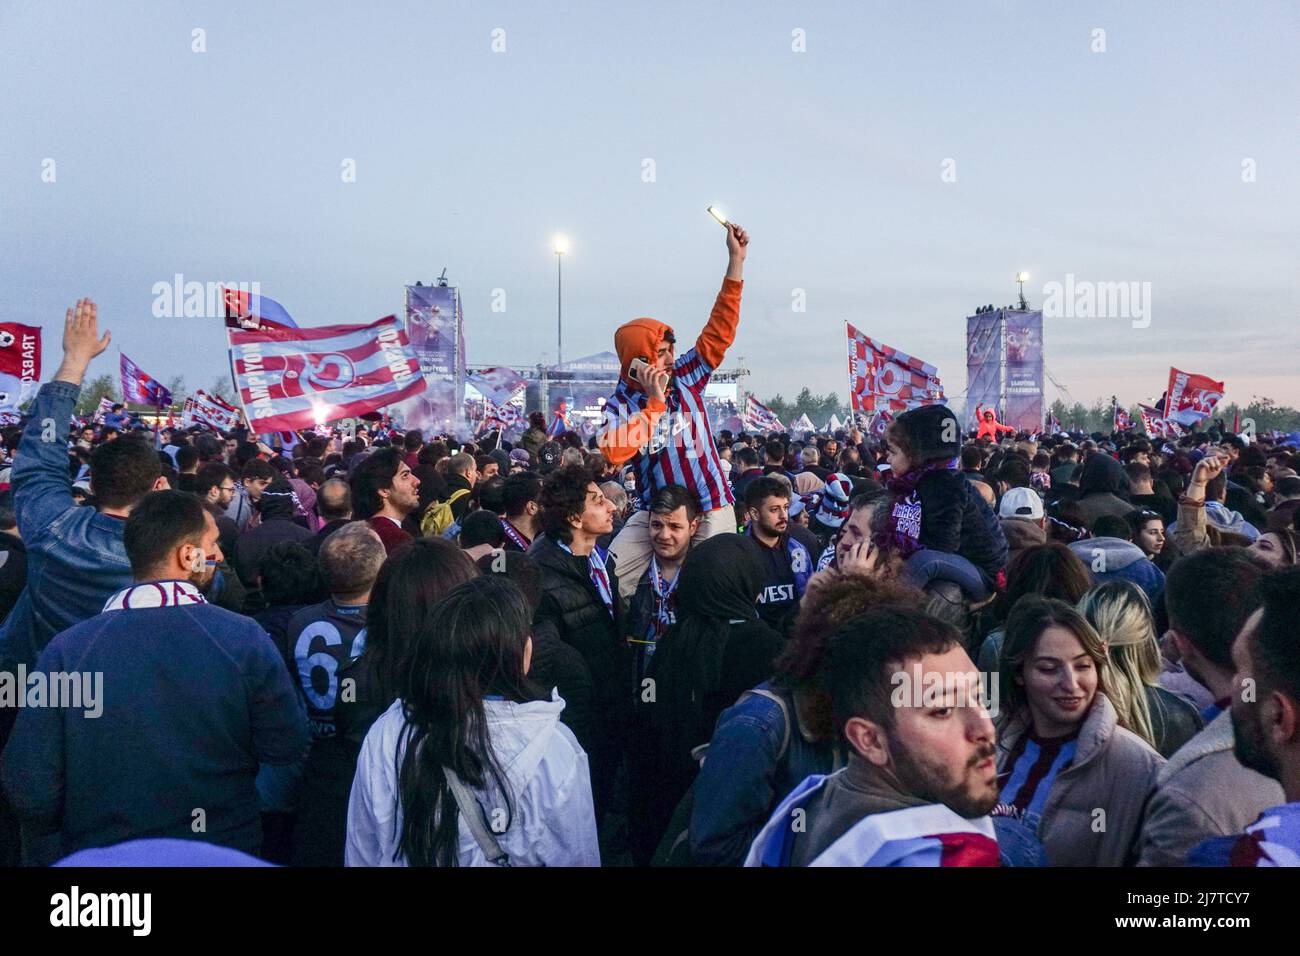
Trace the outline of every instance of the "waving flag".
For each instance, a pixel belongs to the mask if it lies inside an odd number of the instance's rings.
[[[1131,430],[1134,426],[1128,411],[1117,404],[1114,406],[1113,425],[1113,430],[1117,432]]]
[[[945,401],[943,389],[935,367],[891,347],[875,341],[847,322],[849,384],[852,407],[855,411],[872,412],[884,409],[899,411]]]
[[[1224,394],[1224,383],[1199,374],[1187,373],[1171,367],[1168,386],[1164,417],[1189,428],[1210,415]]]
[[[1149,437],[1157,437],[1161,438],[1176,437],[1187,431],[1179,422],[1164,418],[1156,408],[1139,403],[1138,407],[1145,434]]]
[[[34,391],[41,374],[41,328],[10,322],[2,322],[0,326],[0,410],[15,411]]]
[[[488,400],[485,416],[479,426],[478,434],[484,434],[493,430],[500,430],[504,432],[517,425],[522,421],[522,411],[512,403],[498,405]]]
[[[328,421],[359,416],[421,393],[427,386],[404,330],[393,315],[367,325],[291,329],[268,324],[256,330],[228,330],[231,362],[239,398],[253,433],[291,431]]]
[[[1047,422],[1047,430],[1049,435],[1053,435],[1060,434],[1062,430],[1060,420],[1055,416],[1049,414]]]
[[[102,397],[92,417],[93,424],[102,424],[106,415],[110,414],[114,403],[108,396]]]
[[[566,431],[572,430],[567,411],[568,407],[567,402],[561,401],[552,421],[546,431],[546,435],[550,438],[557,438]]]
[[[893,421],[893,417],[888,411],[882,410],[872,418],[869,427],[869,432],[877,438],[883,438],[887,431],[889,423]]]
[[[269,327],[297,330],[298,326],[282,305],[268,297],[232,288],[223,288],[222,293],[227,328],[251,330]]]
[[[752,396],[747,394],[743,422],[743,426],[745,430],[763,434],[784,431],[785,427],[771,410]]]
[[[172,401],[172,394],[156,380],[142,370],[124,354],[120,354],[121,389],[124,403],[134,403],[158,407],[170,405]]]
[[[202,424],[221,431],[229,431],[239,426],[241,422],[241,415],[238,409],[216,396],[209,395],[200,389],[185,402],[182,414],[182,426],[187,428],[197,424]]]
[[[518,392],[526,387],[526,381],[513,369],[502,367],[493,367],[467,375],[466,381],[489,401],[498,407],[505,406]]]

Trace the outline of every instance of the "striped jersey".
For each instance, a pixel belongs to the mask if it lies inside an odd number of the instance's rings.
[[[704,402],[704,392],[714,370],[697,349],[693,347],[675,360],[673,377],[666,396],[666,410],[659,418],[647,444],[640,449],[632,461],[637,484],[637,508],[647,510],[655,492],[671,483],[685,486],[699,497],[702,511],[706,512],[734,504],[734,495],[722,469]],[[627,429],[630,419],[647,409],[649,395],[641,389],[631,389],[622,380],[605,406],[604,430]]]

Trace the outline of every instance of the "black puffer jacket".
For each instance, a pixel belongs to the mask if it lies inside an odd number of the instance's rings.
[[[540,536],[528,553],[541,569],[542,600],[537,613],[538,621],[551,621],[561,640],[580,652],[589,670],[593,686],[593,703],[597,712],[615,702],[630,705],[632,691],[630,661],[621,626],[622,604],[618,595],[618,582],[612,555],[605,560],[615,601],[615,615],[611,616],[590,578],[586,559],[569,554],[545,536]]]
[[[541,570],[542,598],[534,619],[538,630],[552,626],[562,642],[580,653],[591,680],[590,729],[582,743],[589,756],[593,799],[598,827],[603,828],[607,812],[614,801],[614,786],[622,760],[632,712],[633,678],[629,648],[624,638],[616,573],[612,556],[605,560],[615,603],[612,617],[590,577],[587,559],[570,554],[543,534],[528,551]]]
[[[982,572],[991,587],[1008,562],[1008,545],[997,516],[960,472],[952,470],[937,470],[924,475],[916,486],[922,502],[920,543],[926,548],[958,554],[970,561]]]
[[[585,751],[592,750],[595,729],[592,711],[592,681],[587,665],[578,651],[560,639],[552,620],[539,620],[533,625],[532,636],[533,645],[532,664],[529,677],[548,691],[554,686],[566,704],[560,718],[572,731]]]

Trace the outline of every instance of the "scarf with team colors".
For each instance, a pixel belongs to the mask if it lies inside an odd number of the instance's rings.
[[[169,580],[135,585],[121,590],[110,597],[102,611],[129,610],[199,604],[207,604],[206,600],[198,588],[189,582],[178,580]]]
[[[606,566],[606,553],[597,545],[588,557],[589,576],[611,616],[617,617],[612,587]],[[572,556],[573,552],[567,544],[561,541],[557,541],[558,547]]]
[[[815,867],[979,867],[1000,866],[998,846],[991,817],[965,819],[944,805],[930,804],[868,815],[843,834],[808,864]],[[806,811],[829,777],[815,774],[798,786],[779,806],[752,845],[744,864],[748,867],[788,867],[797,833],[806,832]]]
[[[878,533],[876,544],[883,548],[894,548],[905,559],[923,547],[919,541],[922,525],[922,503],[918,488],[921,479],[934,471],[957,470],[958,459],[933,462],[888,480],[888,488],[894,495],[887,532]]]
[[[531,540],[525,536],[517,529],[505,518],[500,519],[504,535],[508,538],[523,552],[527,552],[531,544]]]
[[[1246,828],[1243,834],[1211,839],[1195,848],[1189,856],[1188,863],[1193,866],[1270,867],[1300,867],[1300,801],[1281,805],[1265,810],[1257,821]]]

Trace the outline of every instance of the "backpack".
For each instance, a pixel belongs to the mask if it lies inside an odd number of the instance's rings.
[[[651,862],[651,866],[694,866],[690,852],[689,829],[694,803],[694,792],[698,779],[698,774],[676,808],[664,835]],[[751,695],[761,696],[776,702],[782,714],[784,726],[781,744],[776,758],[778,766],[785,759],[790,747],[792,722],[788,706],[784,698],[779,694],[765,688],[754,688],[744,692],[737,700],[737,705]],[[691,755],[702,768],[710,744],[704,743],[692,749]]]
[[[426,509],[421,518],[420,524],[421,534],[427,537],[445,536],[449,530],[458,525],[452,511],[452,505],[461,498],[470,494],[469,489],[461,488],[453,492],[446,501],[433,501]]]

